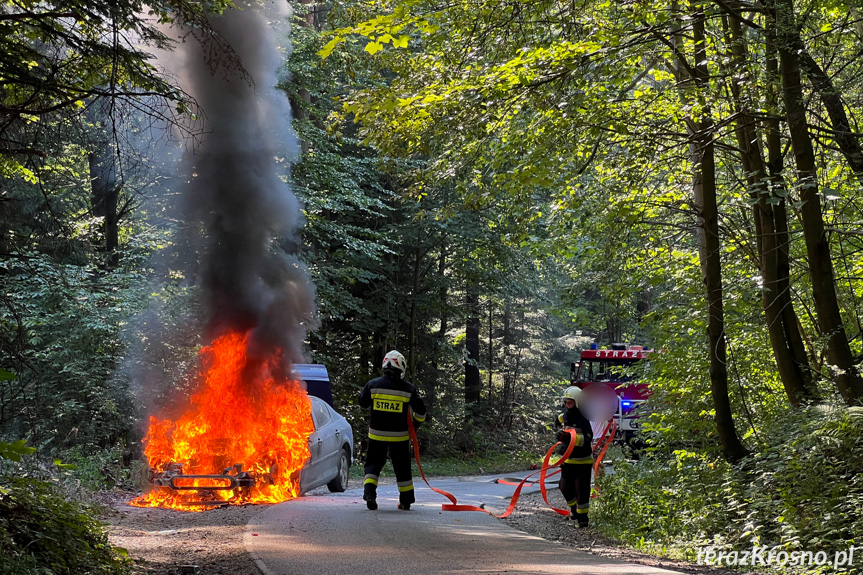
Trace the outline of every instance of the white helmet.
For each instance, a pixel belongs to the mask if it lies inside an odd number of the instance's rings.
[[[390,369],[395,369],[400,371],[400,377],[403,379],[406,371],[406,361],[403,355],[395,349],[386,354],[383,360],[382,367],[383,370]]]
[[[567,399],[571,399],[577,402],[582,390],[576,386],[569,386],[564,392],[561,398],[565,400]]]

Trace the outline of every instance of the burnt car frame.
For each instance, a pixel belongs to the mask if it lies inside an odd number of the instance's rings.
[[[294,364],[294,373],[297,379],[303,381],[311,402],[311,413],[314,429],[308,439],[310,455],[299,472],[299,492],[302,494],[324,485],[332,492],[344,492],[348,486],[350,466],[352,465],[354,440],[352,428],[347,420],[333,409],[329,377],[325,366],[316,364]],[[188,501],[189,505],[215,506],[226,505],[236,498],[241,498],[256,484],[256,479],[238,464],[224,470],[221,474],[201,475],[183,474],[181,464],[171,464],[164,472],[158,473],[151,469],[150,483],[156,487],[174,492],[192,490],[202,496],[200,501]],[[227,501],[203,495],[209,491],[234,491],[233,497]],[[209,487],[196,486],[194,480],[205,479],[212,481]]]

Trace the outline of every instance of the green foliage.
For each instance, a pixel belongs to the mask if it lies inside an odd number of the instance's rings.
[[[20,462],[21,456],[31,454],[36,451],[36,448],[26,446],[27,440],[22,440],[24,439],[11,442],[0,441],[0,459],[5,459],[13,461]]]
[[[465,322],[472,313],[490,314],[491,322],[484,334],[479,365],[489,383],[483,398],[482,422],[465,433],[475,437],[471,457],[485,448],[509,450],[521,425],[528,421],[530,442],[536,434],[537,409],[546,406],[548,354],[561,352],[556,339],[566,331],[566,316],[545,312],[558,303],[552,283],[561,277],[556,268],[534,258],[528,243],[520,243],[522,231],[511,220],[499,221],[500,205],[478,203],[472,210],[460,210],[456,191],[448,181],[444,186],[426,179],[428,165],[424,157],[405,158],[402,151],[369,147],[340,102],[362,86],[388,84],[387,70],[379,68],[361,45],[349,43],[322,61],[317,54],[325,40],[304,18],[306,7],[298,4],[289,69],[293,81],[283,86],[301,112],[294,124],[307,150],[292,172],[294,189],[303,200],[307,222],[301,254],[313,276],[320,307],[322,327],[309,337],[315,360],[329,365],[337,403],[362,437],[365,425],[354,398],[365,381],[377,375],[380,356],[395,346],[414,360],[409,376],[425,394],[432,417],[422,431],[433,454],[451,454],[454,432],[464,426],[463,375]],[[468,286],[476,286],[480,294],[479,309],[467,309],[463,303]],[[569,364],[565,358],[550,369],[563,372]],[[535,238],[544,235],[537,224]]]
[[[763,434],[766,445],[752,458],[733,466],[714,456],[683,449],[652,455],[635,462],[615,458],[614,472],[599,479],[600,496],[592,508],[592,514],[603,531],[627,543],[646,550],[694,558],[699,550],[709,544],[728,551],[749,549],[753,546],[777,546],[785,550],[825,551],[830,556],[858,542],[863,524],[859,511],[863,498],[863,408],[824,407],[795,410],[787,410],[768,425]]]
[[[62,468],[70,472],[65,474],[61,481],[68,489],[78,492],[87,493],[126,487],[131,487],[131,471],[124,463],[124,448],[119,446],[101,450],[94,450],[89,446],[83,445],[74,447],[61,453],[64,463]]]
[[[201,32],[196,38],[209,48],[221,41],[209,26],[208,15],[220,13],[234,4],[227,0],[198,1],[182,0],[156,0],[148,4],[146,14],[139,2],[133,0],[40,2],[23,0],[0,2],[0,67],[5,83],[2,97],[3,123],[0,129],[0,146],[4,151],[0,166],[0,176],[7,179],[23,179],[35,183],[40,181],[40,175],[26,159],[52,164],[55,158],[46,153],[45,147],[52,147],[66,122],[75,122],[98,97],[110,98],[118,124],[123,120],[120,111],[136,110],[151,118],[184,127],[173,114],[191,112],[195,107],[194,101],[171,78],[164,75],[151,61],[150,50],[169,50],[173,42],[164,34],[165,24],[186,25]],[[226,53],[213,66],[229,65],[231,56]]]
[[[92,266],[60,265],[36,253],[30,253],[26,259],[7,260],[0,263],[5,274],[6,304],[0,311],[0,327],[4,340],[17,343],[0,351],[3,364],[14,366],[19,378],[0,382],[0,392],[10,399],[0,423],[12,436],[30,436],[41,445],[55,443],[58,447],[77,443],[110,444],[123,438],[129,425],[130,410],[129,397],[124,389],[117,387],[110,377],[125,349],[120,333],[120,326],[141,304],[135,298],[141,276],[135,272],[120,270],[107,273]]]
[[[55,574],[60,575],[122,575],[130,572],[125,550],[111,547],[102,526],[92,518],[92,510],[82,505],[66,501],[51,484],[30,478],[1,478],[0,483],[0,571],[9,575]]]

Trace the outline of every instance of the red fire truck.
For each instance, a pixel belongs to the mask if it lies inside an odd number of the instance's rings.
[[[571,384],[583,388],[592,383],[598,382],[609,386],[618,397],[619,405],[614,417],[617,421],[617,433],[616,440],[631,444],[640,427],[638,418],[645,414],[643,409],[636,410],[651,394],[647,383],[638,382],[633,375],[632,367],[639,362],[646,361],[653,350],[646,347],[621,343],[614,343],[607,349],[599,349],[597,344],[592,344],[590,349],[581,352],[580,361],[571,364]]]

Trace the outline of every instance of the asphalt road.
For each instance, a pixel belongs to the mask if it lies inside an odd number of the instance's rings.
[[[377,511],[367,511],[361,489],[352,489],[339,495],[319,490],[301,498],[271,507],[254,517],[248,525],[244,537],[245,546],[265,575],[411,575],[584,574],[650,575],[672,574],[677,572],[610,560],[568,548],[513,529],[488,514],[476,512],[442,512],[441,505],[446,499],[415,478],[417,501],[408,512],[397,509],[398,496],[395,486],[379,486]],[[494,484],[492,477],[434,480],[431,485],[454,494],[460,503],[478,505],[483,502],[488,510],[499,514],[504,511],[514,486]]]

